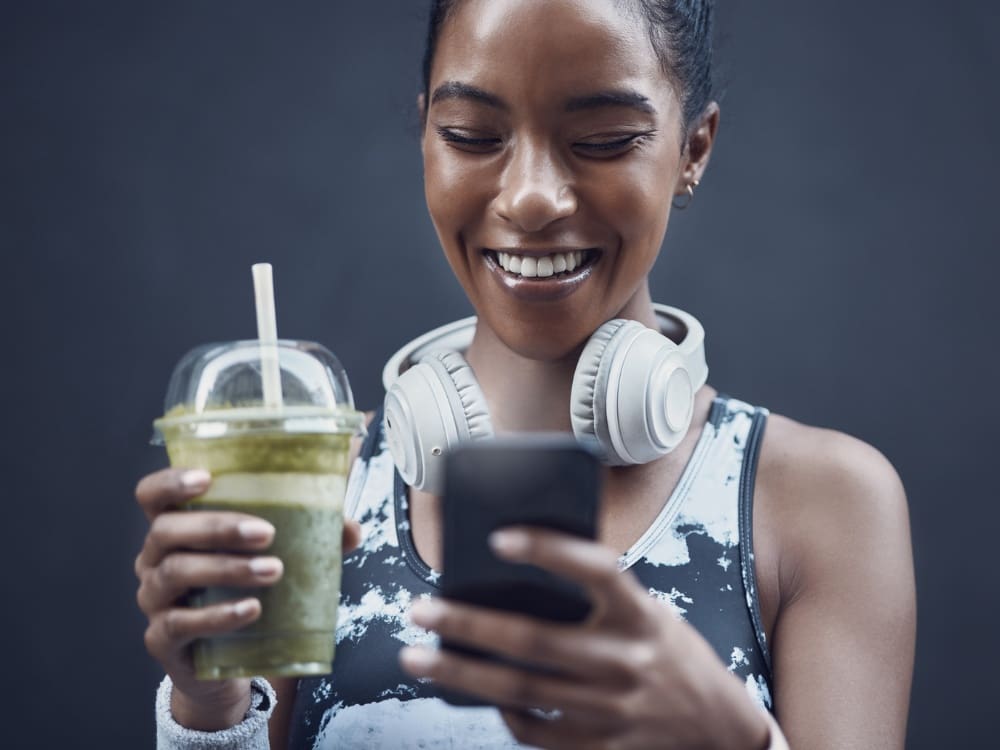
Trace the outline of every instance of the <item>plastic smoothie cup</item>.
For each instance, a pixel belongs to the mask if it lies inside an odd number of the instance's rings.
[[[190,605],[197,606],[255,596],[261,600],[262,614],[256,622],[234,633],[199,640],[193,645],[196,674],[200,680],[259,675],[299,676],[329,673],[332,665],[341,571],[341,535],[350,439],[362,429],[363,417],[355,408],[346,374],[334,355],[320,345],[309,342],[252,340],[202,346],[188,353],[176,367],[168,388],[164,416],[154,422],[154,442],[165,444],[172,467],[207,469],[214,477],[208,492],[188,502],[187,509],[240,511],[268,520],[277,530],[268,552],[282,559],[285,573],[275,585],[255,589],[211,587],[192,593]],[[274,377],[280,387],[278,401],[266,390],[275,388]]]

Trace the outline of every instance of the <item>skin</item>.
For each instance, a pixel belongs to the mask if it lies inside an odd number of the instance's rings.
[[[569,430],[569,387],[581,345],[603,321],[622,316],[654,326],[647,278],[667,228],[672,198],[705,173],[720,116],[714,102],[685,130],[678,93],[660,66],[642,21],[606,0],[465,0],[445,25],[434,62],[422,140],[427,204],[446,258],[480,318],[467,358],[478,376],[497,430]],[[698,392],[691,430],[677,450],[647,465],[606,469],[597,544],[531,529],[514,529],[497,539],[497,553],[539,565],[584,585],[596,606],[583,625],[557,625],[440,601],[412,609],[412,620],[449,638],[551,666],[565,675],[545,678],[436,651],[408,647],[400,653],[404,670],[504,705],[503,717],[519,741],[547,748],[715,747],[762,748],[768,744],[768,726],[744,690],[697,632],[648,595],[630,573],[617,573],[616,558],[646,530],[677,482],[707,417],[714,390],[707,386]],[[913,660],[915,604],[906,502],[898,475],[876,450],[852,438],[771,415],[763,442],[754,497],[755,561],[764,626],[773,652],[775,711],[791,746],[815,748],[902,748]],[[173,708],[179,722],[197,728],[221,728],[243,717],[249,697],[244,682],[196,683],[191,678],[187,644],[198,635],[239,627],[257,616],[252,601],[246,614],[184,610],[174,606],[179,593],[213,580],[260,585],[260,579],[225,555],[201,555],[202,549],[265,550],[270,536],[240,537],[237,517],[182,523],[168,510],[199,491],[170,470],[142,480],[136,494],[153,523],[137,565],[140,605],[150,618],[146,645],[177,683]],[[531,251],[586,247],[595,263],[570,293],[527,296],[505,282],[483,251],[496,248]],[[440,569],[439,498],[411,490],[411,526],[419,555]],[[296,682],[282,679],[271,729],[272,747],[285,747]],[[639,93],[643,106],[578,106],[607,91]],[[519,709],[542,706],[563,711],[557,720],[537,719]]]

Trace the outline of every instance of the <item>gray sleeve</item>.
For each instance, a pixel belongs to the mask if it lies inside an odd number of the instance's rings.
[[[254,677],[251,683],[251,706],[242,722],[228,729],[216,732],[207,732],[192,730],[178,724],[174,719],[170,710],[172,683],[168,675],[160,684],[156,697],[157,750],[269,750],[268,723],[277,701],[273,688],[264,678]]]

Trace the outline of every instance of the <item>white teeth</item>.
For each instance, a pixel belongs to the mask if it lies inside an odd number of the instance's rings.
[[[504,252],[497,252],[496,257],[499,265],[507,272],[527,278],[546,277],[566,272],[571,272],[582,265],[585,251],[573,251],[564,253],[555,253],[540,257],[532,256],[525,256]]]

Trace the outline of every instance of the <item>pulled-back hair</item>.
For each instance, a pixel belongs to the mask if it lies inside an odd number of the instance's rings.
[[[714,95],[712,76],[714,0],[623,0],[625,4],[639,11],[648,28],[650,39],[665,73],[674,83],[681,101],[685,134],[697,122]],[[440,34],[445,22],[462,0],[432,0],[431,4],[423,66],[423,87],[425,99],[429,98],[430,76]]]

